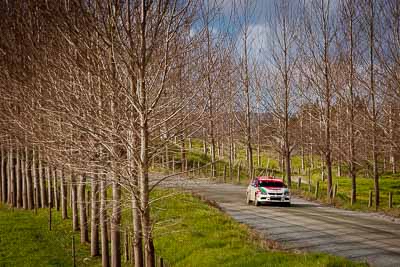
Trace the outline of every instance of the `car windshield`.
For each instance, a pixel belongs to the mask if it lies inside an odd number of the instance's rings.
[[[259,187],[274,187],[283,188],[285,187],[284,183],[283,183],[279,181],[260,181],[259,183]]]

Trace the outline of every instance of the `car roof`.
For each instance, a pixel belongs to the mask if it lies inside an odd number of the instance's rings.
[[[262,176],[255,178],[258,179],[260,181],[276,182],[282,182],[283,184],[283,180],[279,178],[275,178],[270,176]]]

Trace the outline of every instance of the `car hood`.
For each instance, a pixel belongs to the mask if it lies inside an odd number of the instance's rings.
[[[264,193],[269,192],[287,192],[288,190],[287,188],[277,187],[260,187],[260,191]]]

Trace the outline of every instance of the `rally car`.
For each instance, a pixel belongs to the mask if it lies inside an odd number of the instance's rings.
[[[275,179],[277,178],[262,176],[264,177],[257,177],[252,180],[249,185],[246,192],[246,201],[249,205],[252,201],[256,207],[261,204],[272,203],[281,203],[287,206],[290,206],[290,191],[284,183],[282,179]]]

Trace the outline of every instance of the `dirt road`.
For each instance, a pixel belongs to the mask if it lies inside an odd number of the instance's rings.
[[[324,206],[297,198],[292,198],[292,207],[268,206],[248,206],[245,202],[245,187],[237,185],[212,183],[205,179],[188,180],[187,178],[175,178],[162,184],[168,187],[178,187],[201,195],[210,200],[217,202],[220,207],[235,220],[248,225],[260,232],[268,239],[278,241],[286,248],[327,253],[345,257],[357,261],[366,261],[373,266],[400,266],[400,222],[395,222],[366,213],[347,211]]]

